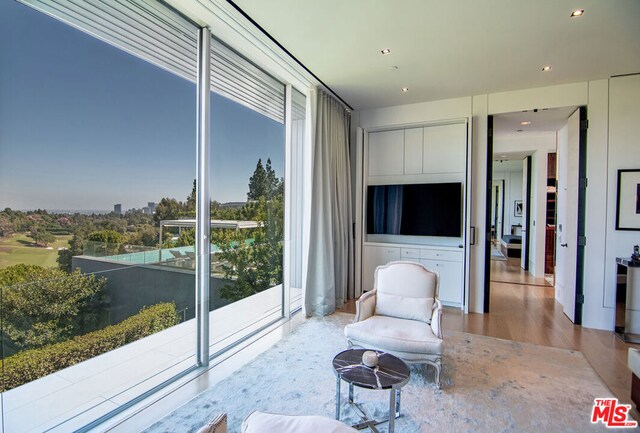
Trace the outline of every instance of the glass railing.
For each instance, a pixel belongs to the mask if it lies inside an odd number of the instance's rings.
[[[194,365],[196,333],[194,314],[195,275],[164,267],[126,266],[116,262],[107,262],[86,256],[70,274],[54,268],[24,265],[10,266],[0,270],[2,329],[2,361],[1,380],[3,425],[6,432],[46,431],[54,427],[67,431],[72,431],[124,404]]]

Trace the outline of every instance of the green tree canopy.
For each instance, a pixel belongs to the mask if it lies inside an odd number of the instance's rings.
[[[17,349],[22,350],[59,342],[98,328],[99,322],[98,311],[104,307],[105,303],[102,291],[107,279],[83,274],[77,271],[69,275],[59,269],[20,264],[0,269],[0,285],[3,289],[3,333]]]
[[[158,223],[163,220],[177,219],[184,214],[185,208],[183,204],[172,198],[164,198],[157,204],[154,216],[154,221]]]
[[[108,244],[119,244],[123,242],[123,238],[122,234],[110,229],[101,230],[95,231],[89,234],[88,240],[96,242],[102,242]]]
[[[69,247],[67,249],[59,250],[57,260],[59,269],[65,272],[70,273],[72,269],[72,257],[84,254],[83,253],[83,246],[84,238],[82,234],[81,230],[77,230],[72,237],[68,242]]]

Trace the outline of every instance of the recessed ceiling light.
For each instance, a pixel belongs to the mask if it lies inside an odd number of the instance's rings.
[[[404,87],[400,90],[402,90],[402,92],[408,92],[409,88],[408,90],[408,87]]]
[[[389,53],[391,52],[390,49],[386,48],[384,49],[382,49],[381,52],[383,55],[391,54]]]
[[[584,10],[582,9],[578,9],[580,10],[576,10],[571,13],[570,17],[579,17],[583,15],[584,14]]]
[[[390,70],[398,70],[398,66],[394,65],[390,66],[387,68]]]
[[[500,158],[507,158],[507,155],[501,155]]]
[[[522,125],[529,125],[532,123],[529,121],[523,121],[519,123]]]
[[[515,132],[523,132],[523,130],[521,129],[519,129]]]
[[[542,68],[543,69],[541,70],[546,72],[551,70],[552,68],[552,66],[545,66]]]

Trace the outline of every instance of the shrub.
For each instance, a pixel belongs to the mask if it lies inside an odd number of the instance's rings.
[[[65,341],[74,336],[95,330],[99,327],[99,313],[107,303],[102,291],[107,282],[106,278],[83,274],[78,271],[68,274],[58,269],[48,268],[32,265],[18,264],[0,270],[0,286],[2,286],[3,332],[18,349],[23,350],[32,349]]]
[[[9,357],[4,360],[4,379],[2,385],[2,391],[6,391],[112,350],[180,323],[174,303],[162,303],[149,307],[145,307],[137,314],[117,324],[109,326],[103,329],[79,336],[67,341],[21,352]]]

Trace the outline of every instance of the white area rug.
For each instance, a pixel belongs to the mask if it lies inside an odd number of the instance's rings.
[[[446,351],[443,361],[443,390],[433,388],[433,370],[424,366],[411,366],[411,380],[402,390],[402,417],[396,421],[396,433],[434,432],[579,432],[608,431],[602,424],[590,425],[591,408],[595,397],[612,397],[611,393],[579,352],[534,345],[457,332],[445,332]],[[242,420],[254,410],[278,413],[334,416],[335,377],[331,364],[333,357],[347,346],[342,329],[353,319],[352,315],[338,313],[328,317],[309,319],[272,348],[213,388],[206,391],[149,428],[144,432],[193,432],[223,411],[229,415],[229,432],[239,432]],[[388,407],[388,391],[356,390],[356,401],[363,401],[370,414],[382,419]],[[352,423],[357,421],[355,414],[345,404],[342,409],[343,422]],[[343,402],[347,400],[343,383]],[[387,431],[384,423],[380,430]]]

